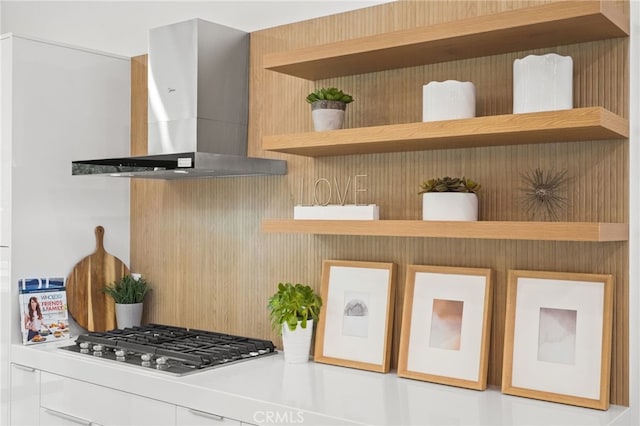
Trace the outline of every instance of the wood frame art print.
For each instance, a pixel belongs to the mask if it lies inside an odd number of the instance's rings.
[[[502,393],[603,410],[609,409],[613,298],[613,275],[597,274],[510,270],[508,279],[504,353],[503,360]]]
[[[331,260],[323,260],[321,294],[324,304],[317,327],[314,354],[314,361],[324,363],[384,373],[389,372],[391,349],[392,325],[395,295],[395,284],[396,264],[390,263]]]
[[[404,296],[404,302],[397,375],[403,377],[484,391],[487,386],[487,378],[492,302],[492,289],[491,269],[433,266],[408,265]]]

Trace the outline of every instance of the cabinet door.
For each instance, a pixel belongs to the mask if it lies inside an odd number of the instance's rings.
[[[220,416],[216,414],[206,412],[178,406],[176,412],[176,426],[227,426],[231,425],[240,426],[242,422]]]
[[[86,420],[93,424],[121,426],[127,425],[138,426],[148,425],[159,426],[174,426],[176,417],[174,405],[109,388],[56,375],[44,371],[41,376],[41,407],[71,418]]]
[[[35,369],[17,364],[11,364],[10,420],[10,425],[21,426],[19,425],[32,426],[38,423],[38,415],[40,403],[40,371]]]

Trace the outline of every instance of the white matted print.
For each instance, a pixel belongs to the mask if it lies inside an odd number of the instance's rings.
[[[325,260],[323,264],[321,293],[324,304],[318,323],[314,356],[314,361],[381,372],[388,372],[390,365],[391,335],[395,291],[394,287],[395,265],[390,263]]]
[[[609,401],[610,360],[612,325],[613,277],[609,275],[510,270],[508,284],[502,392],[510,394],[599,409],[608,409]]]
[[[407,270],[398,369],[398,376],[480,390],[486,389],[491,315],[492,290],[491,269],[409,265]]]

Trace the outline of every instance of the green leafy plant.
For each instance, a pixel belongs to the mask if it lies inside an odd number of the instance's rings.
[[[329,88],[322,88],[310,93],[306,98],[306,102],[311,103],[318,101],[325,100],[342,102],[346,104],[354,101],[351,95],[346,94],[341,90],[334,87]]]
[[[291,331],[295,330],[299,321],[302,328],[307,328],[307,321],[312,319],[317,322],[322,302],[321,298],[309,285],[285,283],[279,283],[277,292],[270,297],[268,304],[272,326],[276,330],[280,333],[282,332],[282,324],[286,324]]]
[[[432,192],[450,192],[473,193],[477,193],[481,187],[479,184],[472,180],[464,177],[460,178],[454,178],[446,176],[448,177],[429,179],[421,184],[421,190],[418,194],[422,194]]]
[[[131,304],[143,302],[145,296],[150,290],[147,282],[144,278],[140,277],[136,279],[131,275],[125,275],[120,279],[103,287],[103,291],[112,297],[117,304]]]

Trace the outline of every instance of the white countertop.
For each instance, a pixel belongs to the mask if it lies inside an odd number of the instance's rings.
[[[304,364],[285,364],[282,354],[247,361],[180,377],[89,357],[57,349],[57,343],[34,346],[12,345],[12,362],[45,371],[190,408],[209,412],[250,423],[260,423],[266,412],[277,412],[283,418],[304,419],[304,424],[444,425],[604,425],[613,423],[628,409],[620,406],[611,406],[608,412],[534,400],[502,394],[498,388],[476,391],[402,378],[393,373],[383,374],[311,362]]]

